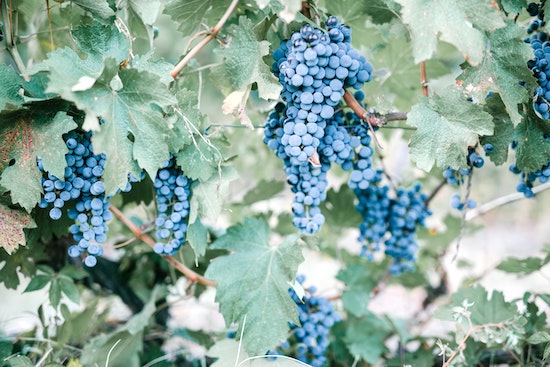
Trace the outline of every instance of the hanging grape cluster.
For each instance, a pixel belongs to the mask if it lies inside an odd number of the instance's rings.
[[[101,244],[105,242],[108,229],[106,222],[113,218],[109,208],[110,197],[106,195],[104,182],[102,178],[105,164],[105,154],[94,154],[91,140],[92,132],[70,131],[67,136],[65,142],[68,152],[65,157],[67,165],[62,179],[45,171],[42,160],[38,158],[38,167],[43,172],[42,183],[44,194],[38,206],[45,209],[49,208],[49,217],[54,220],[58,220],[62,217],[64,208],[68,208],[67,213],[68,217],[76,222],[68,228],[76,243],[68,248],[69,256],[76,258],[84,255],[84,264],[92,268],[97,262],[96,257],[103,255],[103,248]],[[138,181],[132,176],[124,191],[129,191],[131,187],[131,181]]]

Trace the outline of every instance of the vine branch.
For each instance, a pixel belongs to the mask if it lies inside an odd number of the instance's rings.
[[[426,69],[425,61],[421,61],[420,64],[420,80],[422,91],[423,96],[428,97],[428,83]]]
[[[187,55],[178,63],[170,73],[170,74],[175,80],[178,74],[201,49],[213,39],[217,36],[223,25],[224,25],[235,8],[239,0],[233,0],[223,15],[215,26],[211,29],[210,33],[191,49]]]
[[[0,1],[0,8],[1,18],[4,24],[3,31],[4,29],[4,40],[6,48],[17,68],[19,73],[22,73],[26,68],[21,56],[19,53],[15,43],[13,31],[13,5],[11,0],[9,4],[6,4],[5,1]]]
[[[117,208],[111,205],[110,208],[112,212],[125,226],[131,230],[135,237],[146,243],[149,247],[154,248],[156,242],[150,236],[145,233],[134,223],[128,218]],[[172,265],[183,274],[192,282],[196,282],[203,285],[215,287],[217,283],[212,280],[203,277],[187,267],[172,256],[162,256],[166,261]]]

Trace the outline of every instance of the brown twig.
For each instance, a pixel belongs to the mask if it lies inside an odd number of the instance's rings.
[[[428,82],[427,78],[425,61],[421,61],[420,64],[420,81],[422,89],[422,92],[423,96],[428,97]]]
[[[195,46],[191,49],[183,59],[178,63],[170,73],[170,74],[175,80],[178,74],[201,49],[213,39],[215,38],[235,8],[239,0],[233,0],[226,11],[216,25],[212,28],[210,33]]]
[[[446,185],[447,181],[446,179],[442,179],[441,181],[432,192],[426,200],[425,203],[426,207],[428,207],[430,203],[434,198],[440,191]]]
[[[212,280],[203,277],[187,267],[172,256],[162,256],[166,261],[172,265],[183,274],[192,282],[200,283],[202,285],[215,287],[217,283]],[[135,237],[146,243],[149,247],[154,248],[155,244],[155,240],[145,233],[134,223],[128,218],[117,208],[111,205],[110,208],[111,212],[127,227],[131,230]]]

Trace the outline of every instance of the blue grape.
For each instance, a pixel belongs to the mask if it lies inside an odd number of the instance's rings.
[[[45,193],[38,207],[46,208],[50,205],[54,206],[49,210],[49,215],[52,220],[59,220],[63,214],[62,208],[66,208],[68,202],[74,202],[74,206],[67,210],[68,218],[75,220],[74,224],[70,226],[69,230],[76,244],[69,247],[69,256],[75,258],[85,254],[84,265],[93,267],[98,261],[94,258],[103,254],[103,248],[97,244],[105,243],[108,228],[106,222],[112,218],[112,214],[109,210],[109,197],[105,195],[105,187],[102,177],[105,160],[105,154],[95,154],[91,142],[92,132],[82,132],[74,130],[68,133],[65,142],[68,152],[65,157],[67,165],[63,178],[59,178],[45,171],[42,159],[38,159],[37,164],[39,168],[43,173],[42,184]]]
[[[157,216],[155,223],[157,227],[156,234],[158,240],[153,249],[156,253],[164,255],[173,255],[185,243],[188,226],[188,221],[190,205],[189,201],[191,194],[190,189],[191,181],[176,164],[175,157],[171,157],[171,159],[166,161],[163,166],[158,172],[153,184],[156,192]]]
[[[300,325],[291,324],[291,333],[289,339],[279,344],[276,349],[270,350],[267,354],[272,356],[285,355],[295,358],[314,367],[321,367],[327,364],[326,352],[330,343],[330,330],[333,325],[341,320],[341,316],[335,311],[332,303],[324,297],[315,295],[316,291],[315,287],[311,287],[305,291],[304,297],[300,299],[292,287],[289,291],[290,296],[297,306]],[[301,285],[305,280],[305,276],[299,274],[296,279]]]

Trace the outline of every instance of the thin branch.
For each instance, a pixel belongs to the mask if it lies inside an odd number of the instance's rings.
[[[6,47],[6,49],[12,58],[17,68],[19,73],[23,73],[26,68],[24,63],[19,53],[14,41],[13,28],[13,14],[12,16],[13,9],[11,1],[8,6],[4,1],[0,1],[0,11],[2,16],[2,20],[4,24],[4,36]]]
[[[427,208],[429,205],[429,204],[434,198],[445,186],[447,182],[446,179],[442,179],[440,183],[438,185],[432,192],[426,200],[425,204]]]
[[[427,78],[425,61],[421,61],[420,64],[420,80],[422,91],[423,96],[428,97],[428,82]]]
[[[490,211],[501,206],[520,200],[525,199],[523,193],[516,192],[505,196],[500,197],[484,204],[476,208],[469,211],[466,216],[466,221],[469,221]],[[537,186],[532,189],[533,193],[538,193],[548,189],[550,189],[550,182],[548,182]]]
[[[208,35],[195,46],[189,52],[174,68],[169,74],[176,80],[178,74],[201,49],[213,39],[217,36],[222,27],[228,19],[235,8],[239,0],[233,0],[226,11],[216,25],[212,29],[209,35]]]
[[[127,227],[131,230],[135,237],[146,243],[146,244],[152,248],[154,248],[155,244],[155,240],[145,233],[135,224],[128,218],[117,208],[111,205],[110,208],[111,212]],[[207,286],[211,286],[215,287],[217,283],[212,280],[203,277],[187,267],[172,256],[162,256],[166,261],[172,265],[183,274],[192,282],[196,282]]]

